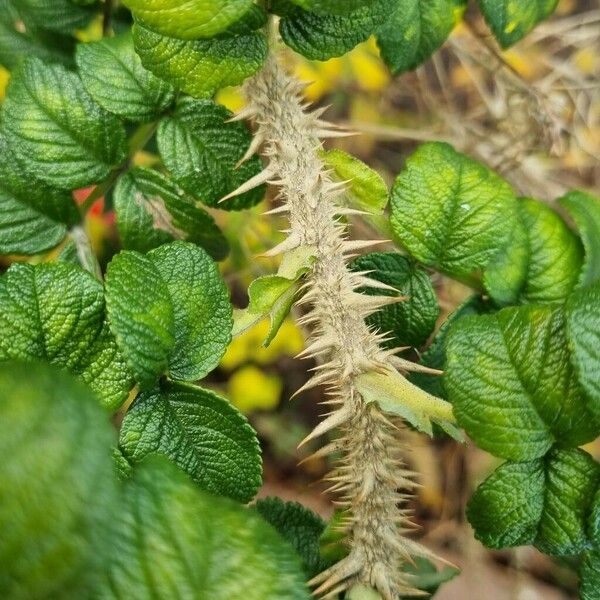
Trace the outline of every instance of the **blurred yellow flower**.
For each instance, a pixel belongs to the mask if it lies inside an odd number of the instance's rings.
[[[228,387],[228,396],[233,404],[244,413],[249,413],[256,410],[273,410],[279,403],[284,383],[275,375],[267,374],[257,367],[252,365],[246,365],[238,370],[229,378]]]
[[[368,92],[382,92],[390,82],[391,76],[389,71],[380,58],[378,49],[373,37],[369,41],[356,47],[348,56],[352,71],[357,82],[362,89]]]
[[[245,100],[240,87],[227,87],[219,90],[214,98],[216,102],[223,105],[231,111],[235,113],[245,106]]]
[[[232,370],[243,364],[250,362],[265,365],[272,363],[281,355],[295,356],[304,348],[304,341],[301,331],[293,321],[288,318],[283,323],[277,335],[267,349],[262,344],[267,335],[269,328],[269,322],[266,318],[237,338],[233,340],[221,362],[221,366],[228,370]]]
[[[3,100],[4,98],[7,85],[10,78],[10,74],[8,70],[1,66],[0,67],[0,100]]]

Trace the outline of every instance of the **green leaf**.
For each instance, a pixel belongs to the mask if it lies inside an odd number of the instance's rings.
[[[466,0],[431,0],[424,2],[417,0],[396,0],[396,6],[377,33],[377,40],[382,57],[393,73],[398,74],[415,68],[429,58],[446,40],[455,26],[461,19],[467,4]]]
[[[107,269],[106,278],[106,299],[109,321],[118,343],[138,383],[143,387],[152,387],[160,375],[167,371],[171,352],[175,345],[175,320],[173,303],[167,283],[161,277],[155,262],[152,258],[133,251],[124,251],[113,258]]]
[[[150,598],[204,598],[212,600],[231,600],[237,598],[248,600],[309,600],[299,561],[287,543],[253,511],[225,498],[217,498],[201,491],[171,464],[156,457],[140,466],[127,483],[122,509],[115,515],[118,531],[118,552],[114,552],[107,585],[103,597],[142,600]]]
[[[127,151],[123,126],[117,119],[96,105],[86,92],[78,76],[59,65],[49,65],[33,57],[24,62],[11,79],[3,107],[4,112],[2,125],[10,145],[29,172],[51,185],[66,189],[73,189],[95,183],[107,177],[111,170],[125,160]]]
[[[354,11],[359,8],[368,7],[376,3],[376,0],[290,0],[296,5],[319,14],[330,15],[345,15]]]
[[[150,453],[159,453],[165,455],[187,473],[203,490],[228,497],[245,503],[253,498],[260,487],[262,470],[260,448],[256,434],[243,415],[226,400],[211,391],[189,385],[173,383],[154,390],[141,393],[126,414],[120,433],[120,447],[126,459],[133,464],[140,462]]]
[[[552,450],[546,457],[527,462],[504,463],[481,484],[469,503],[467,515],[475,530],[477,538],[489,547],[500,548],[532,544],[545,553],[555,555],[579,554],[590,543],[586,534],[586,517],[590,509],[593,493],[600,482],[600,466],[586,453],[578,449],[567,450]]]
[[[491,311],[491,307],[479,296],[473,295],[451,313],[442,325],[427,349],[421,356],[419,364],[433,369],[444,370],[446,362],[446,352],[445,348],[447,336],[457,321],[465,316],[483,314]],[[447,399],[447,395],[443,383],[443,376],[411,371],[408,376],[409,380],[432,395],[442,398]]]
[[[253,0],[125,0],[124,4],[132,10],[137,22],[158,33],[180,39],[193,40],[200,38],[211,38],[224,31],[241,18],[252,8]]]
[[[302,560],[305,576],[309,579],[317,575],[329,565],[320,555],[320,539],[326,527],[325,522],[315,513],[296,502],[285,502],[275,496],[256,501],[255,507],[261,516],[278,531],[281,536],[294,548]]]
[[[298,282],[302,276],[308,272],[314,259],[315,251],[314,246],[301,246],[284,254],[282,261],[277,274],[259,277],[251,283],[248,290],[249,302],[247,308],[234,310],[234,316],[233,337],[238,336],[252,327],[266,317],[270,318],[270,327],[262,346],[267,347],[273,340],[290,311],[299,288]]]
[[[400,416],[417,429],[431,436],[433,432],[432,422],[439,425],[447,434],[462,442],[462,434],[454,425],[454,419],[451,405],[444,400],[433,396],[413,384],[396,371],[389,370],[385,372],[377,372],[373,371],[362,373],[355,378],[356,388],[366,403],[376,402],[381,409],[390,414]]]
[[[590,287],[577,290],[569,299],[566,306],[568,343],[571,351],[571,359],[576,371],[578,380],[589,401],[589,407],[600,419],[600,381],[598,375],[600,371],[600,281]]]
[[[63,34],[73,33],[78,29],[85,28],[95,12],[78,6],[68,0],[19,0],[14,3],[20,17],[28,26],[52,31]]]
[[[260,159],[255,156],[236,168],[238,161],[243,157],[251,142],[251,134],[243,123],[235,122],[225,122],[233,116],[226,108],[209,100],[194,100],[187,98],[180,102],[174,115],[161,121],[158,131],[158,144],[160,155],[174,179],[182,188],[208,206],[215,206],[228,210],[238,210],[251,207],[261,201],[266,190],[263,185],[220,204],[219,200],[261,171],[262,167]]]
[[[580,595],[580,600],[599,600],[600,580],[600,548],[595,548],[585,553],[580,573],[581,578]]]
[[[532,544],[536,539],[538,528],[544,509],[545,470],[543,458],[527,462],[506,462],[495,470],[479,487],[469,502],[467,515],[478,539],[487,546],[493,548],[504,548]]]
[[[595,494],[593,502],[590,516],[588,521],[588,525],[589,535],[592,540],[594,544],[600,548],[600,489],[598,489]]]
[[[340,15],[322,15],[299,8],[290,15],[281,19],[279,30],[283,41],[294,50],[310,60],[327,60],[334,57],[343,55],[373,34],[389,15],[391,0],[376,0],[370,4],[356,7],[351,12]]]
[[[35,254],[50,249],[62,241],[66,234],[68,225],[73,225],[79,221],[79,213],[69,192],[53,189],[39,181],[32,180],[31,176],[24,172],[14,157],[4,137],[0,135],[0,199],[0,254]]]
[[[600,198],[581,191],[572,191],[557,201],[566,210],[575,222],[579,230],[585,251],[585,257],[579,281],[579,285],[586,286],[600,281]]]
[[[116,212],[119,234],[125,248],[142,252],[146,252],[163,244],[179,239],[189,241],[202,247],[216,260],[222,260],[228,253],[228,242],[209,214],[197,206],[195,201],[164,175],[154,170],[139,167],[129,171],[120,177],[114,191],[114,204]]]
[[[67,240],[56,257],[56,262],[63,262],[71,264],[82,267],[80,259],[77,246],[72,237]]]
[[[118,343],[141,387],[152,387],[163,373],[176,380],[193,381],[200,379],[217,366],[231,338],[231,309],[227,290],[216,265],[202,249],[189,243],[179,241],[163,245],[145,255],[132,251],[124,251],[114,257],[108,267],[106,277],[106,299],[110,324]]]
[[[34,598],[68,599],[89,597],[95,588],[99,559],[103,552],[102,533],[110,523],[112,516],[107,508],[116,500],[110,447],[115,436],[107,417],[88,388],[68,374],[48,365],[12,362],[0,364],[0,477],[2,484],[0,494],[0,597],[14,600],[28,600]]]
[[[522,298],[522,294],[528,276],[531,258],[530,251],[529,237],[523,221],[517,213],[517,217],[514,221],[512,230],[508,237],[489,262],[484,272],[483,283],[486,290],[495,303],[500,306],[513,305],[518,304]],[[540,253],[545,257],[545,249]]]
[[[521,0],[517,2],[513,0],[479,0],[480,8],[487,22],[503,48],[507,48],[520,40],[540,22],[552,14],[558,4],[558,0]]]
[[[237,337],[258,323],[265,317],[270,318],[270,327],[262,346],[268,347],[276,335],[292,307],[298,288],[296,280],[274,275],[260,277],[252,281],[248,289],[249,303],[247,309],[236,309],[234,313],[234,324],[232,336]]]
[[[25,57],[34,56],[49,62],[55,61],[67,64],[72,62],[71,52],[73,44],[64,36],[58,36],[61,42],[59,45],[54,37],[46,33],[28,31],[24,33],[16,29],[15,24],[12,19],[5,19],[4,15],[0,14],[0,64],[10,70],[14,70]]]
[[[385,347],[421,346],[433,332],[439,313],[436,295],[427,273],[418,267],[414,261],[398,253],[389,252],[387,253],[371,253],[361,256],[352,263],[352,270],[368,272],[368,277],[395,288],[396,292],[371,288],[364,288],[359,291],[370,295],[387,296],[404,296],[407,300],[382,308],[367,318],[367,324],[382,333],[390,332],[389,339],[385,343]]]
[[[330,520],[328,521],[319,541],[320,547],[320,553],[326,562],[332,564],[340,561],[349,554],[349,550],[344,533],[344,525],[349,515],[347,510],[336,508]]]
[[[121,117],[135,122],[151,120],[167,110],[174,103],[175,93],[172,87],[144,68],[134,49],[131,33],[126,33],[121,35],[86,44],[79,44],[76,57],[81,79],[88,93],[104,109]]]
[[[447,366],[444,377],[444,382],[458,422],[481,448],[499,457],[515,460],[526,460],[542,457],[556,442],[562,446],[577,446],[593,439],[600,433],[600,419],[594,417],[582,395],[569,359],[564,313],[562,307],[528,305],[520,308],[506,308],[496,314],[462,318],[450,331],[447,342]]]
[[[332,168],[337,179],[348,182],[346,194],[351,205],[360,210],[364,210],[370,213],[377,214],[383,213],[388,201],[388,189],[383,179],[377,172],[355,157],[339,149],[335,149],[327,151],[322,151],[321,155],[326,165]]]
[[[492,297],[499,295],[500,299],[528,303],[560,302],[565,300],[577,283],[583,260],[580,241],[553,210],[539,201],[528,199],[521,199],[518,204],[519,218],[522,224],[517,226],[506,247],[498,252],[502,258],[495,258],[486,271],[484,282]],[[500,287],[501,293],[496,293]]]
[[[133,467],[128,461],[125,457],[120,448],[115,446],[113,449],[113,467],[118,479],[121,481],[125,481],[132,475],[133,471]]]
[[[437,142],[421,145],[407,161],[404,171],[400,173],[392,189],[391,204],[391,225],[400,242],[416,258],[426,264],[455,276],[467,276],[478,270],[483,269],[509,236],[516,208],[516,201],[510,186],[491,170],[466,156],[457,152],[449,145]]]
[[[220,88],[239,84],[259,70],[267,57],[267,41],[263,31],[245,30],[237,35],[225,35],[207,40],[184,40],[163,36],[137,23],[133,29],[135,48],[145,68],[193,97],[210,97]]]
[[[125,401],[132,386],[131,376],[109,330],[105,317],[104,297],[102,284],[89,273],[70,263],[46,263],[34,266],[29,264],[15,264],[0,279],[0,329],[3,333],[0,339],[0,361],[20,359],[32,361],[41,360],[67,369],[77,375],[92,388],[106,407],[116,409]]]
[[[404,568],[405,572],[411,575],[411,584],[414,588],[428,593],[433,595],[441,585],[453,579],[460,574],[460,570],[453,567],[447,566],[439,570],[436,567],[430,560],[422,557],[413,557],[413,564],[407,563]]]
[[[380,594],[373,588],[362,584],[356,584],[349,590],[347,596],[347,600],[381,600],[382,598]]]
[[[430,560],[420,557],[414,557],[411,562],[403,566],[403,570],[406,574],[405,578],[410,582],[411,587],[419,590],[425,594],[434,594],[441,585],[451,580],[461,572],[457,569],[452,567],[445,567],[439,572],[436,567]],[[372,587],[360,584],[357,584],[352,587],[346,596],[347,600],[382,600],[382,596]],[[401,599],[408,598],[403,595]]]

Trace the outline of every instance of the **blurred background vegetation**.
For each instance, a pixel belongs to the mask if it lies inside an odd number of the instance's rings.
[[[319,105],[331,105],[327,117],[361,134],[339,140],[328,146],[341,148],[365,161],[391,183],[408,155],[421,141],[444,140],[497,170],[524,196],[533,196],[550,203],[570,188],[600,189],[600,0],[561,0],[557,13],[509,51],[501,52],[476,11],[469,11],[442,51],[417,71],[393,79],[379,58],[375,43],[365,42],[343,58],[320,63],[307,61],[289,51],[289,64],[306,84],[306,98]],[[493,458],[470,445],[461,446],[447,439],[428,440],[409,431],[405,433],[414,467],[422,476],[414,517],[424,541],[462,568],[462,574],[438,593],[440,600],[472,598],[531,600],[576,598],[576,577],[568,561],[554,561],[529,548],[491,553],[477,542],[463,516],[465,503],[478,482],[494,467]],[[207,383],[224,394],[250,418],[261,438],[264,455],[265,484],[262,494],[298,500],[328,518],[334,513],[330,499],[322,494],[323,484],[310,484],[326,473],[326,465],[317,459],[298,464],[312,449],[295,447],[318,421],[320,390],[311,390],[290,401],[293,392],[306,382],[308,363],[293,358],[304,347],[303,334],[290,317],[268,349],[261,346],[269,326],[263,322],[233,341],[219,368]],[[230,241],[231,253],[221,266],[236,306],[245,307],[247,285],[258,276],[275,272],[275,261],[259,256],[279,241],[284,223],[276,218],[260,216],[274,199],[268,197],[256,209],[242,213],[211,212]],[[85,224],[94,247],[105,262],[119,247],[110,195],[97,201]],[[454,281],[433,275],[441,310],[439,323],[473,291]],[[377,222],[353,221],[356,237],[385,238]],[[217,100],[236,111],[245,103],[239,88],[220,91]],[[61,249],[40,258],[0,257],[0,271],[19,260],[49,260]],[[78,35],[83,41],[102,37],[100,20]],[[135,162],[148,165],[157,160],[150,150],[137,154]],[[9,78],[8,72],[0,67],[0,100]],[[600,460],[599,441],[586,448]],[[80,190],[75,195],[82,201],[90,190]]]

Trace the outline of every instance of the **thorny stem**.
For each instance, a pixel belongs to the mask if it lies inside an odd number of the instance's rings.
[[[365,296],[357,292],[361,286],[384,287],[361,273],[352,272],[346,265],[357,251],[373,243],[352,241],[347,238],[346,225],[339,219],[349,211],[337,205],[337,198],[344,193],[344,187],[333,182],[318,153],[322,138],[338,136],[341,132],[319,118],[322,111],[308,112],[301,95],[303,86],[280,67],[275,57],[271,55],[262,71],[245,84],[248,106],[237,117],[254,119],[256,130],[252,151],[261,147],[270,164],[253,184],[268,180],[279,186],[282,205],[277,211],[287,213],[289,220],[288,238],[266,254],[275,256],[305,245],[315,247],[315,261],[307,277],[300,302],[307,306],[307,314],[299,321],[310,328],[309,345],[303,354],[306,358],[319,356],[323,363],[302,390],[324,384],[330,412],[305,441],[335,429],[340,431],[340,438],[316,453],[321,456],[338,451],[343,457],[328,479],[332,482],[331,490],[340,493],[347,516],[344,526],[350,550],[346,558],[314,579],[315,594],[330,598],[357,585],[370,585],[386,600],[395,600],[401,596],[419,594],[403,567],[415,555],[432,556],[427,550],[402,535],[413,527],[408,518],[406,502],[415,485],[402,459],[405,450],[398,439],[398,424],[386,416],[375,402],[369,403],[359,393],[359,377],[366,373],[394,373],[394,351],[383,350],[380,344],[386,336],[370,330],[363,319],[371,313],[398,298]],[[422,392],[404,380],[403,390],[417,403]]]

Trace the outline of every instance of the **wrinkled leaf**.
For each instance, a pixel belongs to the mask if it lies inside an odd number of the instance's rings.
[[[528,462],[504,463],[481,484],[469,503],[468,517],[475,530],[476,536],[488,547],[501,548],[532,544],[545,553],[556,555],[568,555],[580,553],[588,544],[585,520],[590,508],[594,491],[600,482],[600,466],[586,453],[578,449],[568,450],[553,450],[545,457]]]
[[[453,579],[460,574],[460,570],[451,566],[447,566],[439,570],[436,567],[430,560],[422,557],[413,557],[414,564],[408,563],[405,567],[405,571],[411,575],[411,581],[413,586],[417,589],[422,590],[430,594],[434,594],[441,585]]]
[[[600,489],[598,489],[593,500],[591,513],[588,520],[588,533],[591,539],[596,546],[600,547]]]
[[[582,191],[572,191],[559,200],[559,204],[566,209],[575,222],[581,236],[585,252],[585,257],[579,280],[580,285],[586,286],[600,281],[600,199]]]
[[[469,315],[484,314],[491,311],[491,307],[480,296],[473,295],[451,313],[442,325],[427,349],[421,356],[419,364],[433,369],[444,370],[446,361],[446,352],[445,347],[448,334],[459,319]],[[408,379],[422,389],[437,397],[447,399],[447,395],[443,383],[443,376],[418,372],[412,372],[408,374]]]
[[[592,286],[578,290],[569,298],[566,309],[567,321],[567,336],[571,355],[571,359],[576,371],[577,377],[589,401],[589,407],[600,419],[600,281]]]
[[[132,10],[137,22],[161,34],[181,39],[192,40],[200,38],[211,38],[227,29],[244,15],[252,6],[252,0],[125,0],[125,4]]]
[[[318,14],[329,15],[344,15],[354,11],[359,8],[372,6],[377,0],[290,0],[295,4],[307,10],[310,10]]]
[[[181,190],[166,176],[154,170],[139,167],[129,171],[119,178],[114,191],[114,200],[119,234],[125,248],[145,252],[164,244],[176,240],[185,240],[201,246],[216,260],[222,260],[228,253],[228,242],[209,214],[197,206],[195,201]]]
[[[593,439],[600,433],[600,419],[594,417],[582,395],[569,359],[564,313],[561,307],[527,305],[519,308],[508,308],[492,315],[472,316],[461,319],[450,331],[447,342],[447,363],[444,382],[458,422],[480,447],[497,456],[513,460],[528,460],[543,456],[555,443],[572,448]]]
[[[116,474],[117,478],[121,481],[125,481],[132,475],[133,471],[133,467],[125,457],[123,453],[119,447],[115,446],[112,453],[113,459],[113,468]]]
[[[65,238],[67,226],[76,223],[79,219],[79,214],[70,193],[52,188],[39,181],[32,181],[31,176],[24,172],[14,157],[5,139],[0,135],[0,220],[0,254],[35,254],[54,247]]]
[[[117,530],[118,552],[114,552],[104,598],[146,600],[150,598],[204,598],[214,600],[231,600],[237,598],[248,600],[309,600],[300,564],[291,547],[253,511],[225,498],[217,498],[200,490],[190,482],[186,476],[163,458],[155,457],[136,469],[132,478],[128,480],[122,507],[115,515]]]
[[[237,35],[220,36],[209,40],[183,40],[172,37],[165,37],[137,23],[133,29],[135,48],[145,68],[185,92],[195,97],[205,98],[211,96],[220,88],[239,84],[259,70],[267,56],[267,41],[263,31],[245,30]]]
[[[387,19],[377,33],[377,41],[383,59],[394,74],[414,69],[430,57],[445,41],[464,13],[467,4],[466,0],[429,0],[425,2],[418,0],[396,0],[395,5]]]
[[[103,551],[102,533],[110,523],[112,503],[116,503],[110,449],[114,435],[107,416],[98,405],[93,392],[68,374],[46,364],[0,363],[0,475],[2,483],[0,494],[0,597],[13,600],[28,600],[35,598],[69,599],[89,597],[97,584],[96,577]]]
[[[238,210],[251,207],[263,199],[265,188],[261,186],[225,202],[218,204],[219,200],[262,170],[261,160],[255,156],[238,167],[235,166],[243,156],[251,141],[251,135],[243,123],[235,122],[225,122],[233,116],[226,108],[208,100],[193,100],[188,98],[181,101],[174,115],[162,121],[158,131],[158,145],[161,157],[176,182],[185,190],[206,205],[228,210]]]
[[[286,17],[282,18],[279,30],[283,41],[294,50],[310,60],[327,60],[333,57],[341,56],[365,40],[377,30],[389,14],[391,0],[376,0],[368,5],[358,6],[349,13],[341,15],[324,15],[299,8]]]
[[[491,296],[512,302],[541,303],[564,301],[576,285],[582,265],[582,251],[580,242],[563,221],[552,209],[539,201],[528,199],[521,199],[518,204],[519,221],[505,248],[501,249],[486,271],[484,282]]]
[[[432,423],[436,423],[449,435],[462,442],[462,434],[454,425],[454,419],[451,405],[444,400],[433,396],[413,384],[396,371],[389,371],[384,373],[374,372],[364,372],[355,378],[356,388],[366,403],[376,402],[384,412],[400,416],[419,430],[429,435],[433,434]]]
[[[65,368],[77,375],[92,388],[106,407],[116,409],[124,402],[132,386],[131,377],[106,323],[104,299],[102,284],[90,274],[75,265],[64,263],[26,264],[15,264],[0,279],[0,360],[40,360]]]
[[[234,310],[234,323],[232,335],[235,337],[245,332],[267,316],[270,320],[270,328],[263,343],[265,347],[269,345],[276,335],[290,311],[299,287],[298,281],[309,269],[313,261],[315,250],[313,246],[301,246],[295,250],[285,253],[277,275],[270,275],[258,277],[250,285],[248,290],[249,302],[247,308]]]
[[[552,14],[558,4],[558,0],[478,0],[481,10],[486,20],[502,47],[506,48],[516,43],[528,33],[540,22]]]
[[[387,253],[370,253],[356,259],[352,264],[352,270],[370,272],[367,276],[395,288],[397,292],[367,288],[359,290],[371,295],[386,296],[401,296],[406,297],[405,301],[384,307],[368,317],[366,321],[372,327],[383,333],[390,332],[390,338],[384,345],[389,348],[409,346],[421,346],[433,332],[439,313],[436,295],[427,273],[416,265],[414,261],[398,253],[389,252]]]
[[[499,306],[514,305],[520,302],[527,278],[531,259],[529,237],[523,221],[517,212],[517,217],[513,222],[513,227],[508,237],[493,256],[485,269],[483,280],[485,289],[493,300]],[[542,251],[542,256],[546,257],[545,247]]]
[[[121,123],[112,115],[106,112],[90,98],[77,75],[60,65],[46,64],[34,57],[24,62],[11,79],[4,102],[2,127],[13,150],[26,170],[51,185],[66,189],[73,189],[98,182],[106,177],[112,169],[122,163],[126,156],[125,132]]]
[[[251,501],[261,484],[261,454],[256,434],[243,415],[226,400],[211,391],[194,386],[174,383],[139,395],[125,417],[120,434],[120,447],[125,458],[131,463],[138,463],[151,453],[159,453],[165,455],[187,473],[203,490],[244,502]]]
[[[278,498],[272,497],[258,500],[254,506],[262,517],[276,529],[279,533],[296,551],[302,561],[305,574],[308,579],[314,577],[329,565],[321,556],[319,542],[325,527],[325,522],[315,513],[296,502],[285,502]]]
[[[334,149],[322,152],[322,157],[327,166],[332,168],[337,179],[348,182],[346,196],[350,204],[355,208],[375,214],[382,214],[388,202],[388,189],[383,179],[377,172],[355,157],[339,149]]]
[[[4,19],[0,12],[0,64],[10,70],[15,69],[22,60],[30,55],[49,62],[55,61],[66,64],[72,63],[71,53],[73,44],[64,36],[56,36],[60,42],[52,35],[47,33],[43,35],[39,32],[22,32],[17,29],[11,19]]]
[[[215,264],[201,248],[185,242],[174,242],[159,247],[145,255],[132,251],[124,251],[114,257],[108,267],[106,277],[106,298],[110,325],[120,347],[140,385],[145,388],[152,387],[160,375],[166,374],[173,379],[187,381],[199,380],[216,367],[231,338],[231,308],[226,287]]]
[[[131,34],[127,33],[111,38],[107,38],[91,43],[79,45],[77,51],[77,63],[82,81],[87,91],[98,104],[108,111],[130,121],[148,121],[164,112],[174,102],[175,94],[172,87],[144,68],[139,57],[135,52]]]
[[[89,10],[79,6],[69,0],[18,0],[13,3],[21,19],[28,25],[37,28],[49,30],[62,34],[74,33],[77,29],[81,29],[86,27],[94,13]]]
[[[435,142],[421,145],[407,161],[404,169],[397,178],[392,190],[391,203],[391,222],[393,230],[404,247],[416,258],[426,264],[455,276],[465,276],[484,268],[510,234],[516,207],[516,201],[510,186],[490,169],[457,152],[450,145]]]
[[[584,557],[580,572],[581,581],[580,590],[580,596],[581,600],[598,600],[600,587],[600,548],[597,547],[586,552]]]

